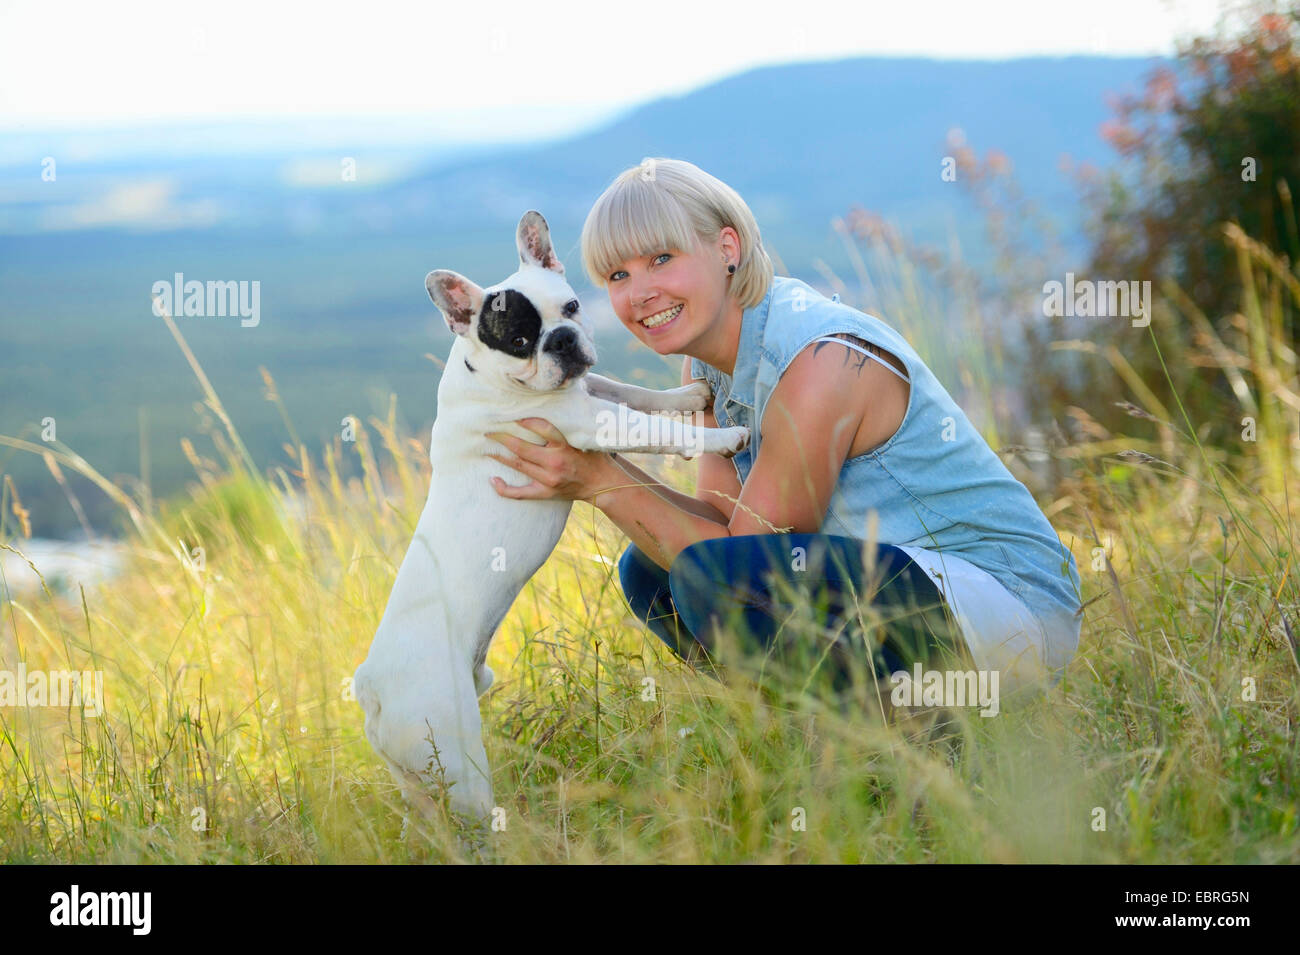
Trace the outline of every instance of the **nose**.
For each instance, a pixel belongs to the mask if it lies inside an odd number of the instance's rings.
[[[654,297],[654,292],[641,292],[639,288],[629,294],[628,303],[633,309],[638,310],[644,307],[648,301]]]
[[[576,330],[568,326],[564,326],[551,333],[543,347],[543,351],[551,353],[563,358],[576,355],[579,351],[580,345]]]
[[[563,326],[550,333],[542,348],[543,353],[553,355],[557,365],[561,372],[561,384],[584,374],[593,365],[593,359],[584,353],[578,332],[571,326]]]

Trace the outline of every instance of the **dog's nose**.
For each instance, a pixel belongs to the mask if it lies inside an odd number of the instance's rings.
[[[564,326],[551,333],[543,347],[543,351],[553,353],[560,357],[564,357],[576,354],[581,348],[576,330],[568,326]]]

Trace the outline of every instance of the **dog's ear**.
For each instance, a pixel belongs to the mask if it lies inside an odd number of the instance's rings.
[[[521,264],[528,265],[535,265],[551,270],[563,275],[565,270],[555,253],[550,240],[549,228],[543,216],[535,210],[529,210],[521,217],[517,233],[517,243]]]
[[[481,309],[484,296],[483,290],[473,282],[458,273],[448,270],[433,270],[426,276],[425,285],[431,299],[443,314],[449,328],[457,335],[465,335],[469,330],[475,317]]]

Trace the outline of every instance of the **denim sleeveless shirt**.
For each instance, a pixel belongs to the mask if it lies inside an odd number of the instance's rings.
[[[884,321],[823,295],[799,279],[775,276],[764,300],[743,312],[738,351],[732,377],[693,357],[690,376],[707,380],[715,394],[714,414],[720,427],[740,425],[750,429],[750,444],[732,459],[742,485],[761,449],[760,422],[777,381],[798,353],[820,336],[848,332],[897,356],[906,368],[910,382],[908,406],[901,427],[882,446],[843,462],[820,532],[867,539],[870,512],[876,512],[876,542],[953,553],[991,575],[1026,606],[1058,644],[1072,655],[1080,631],[1080,580],[1074,560],[1027,489],[1009,471],[908,342]]]

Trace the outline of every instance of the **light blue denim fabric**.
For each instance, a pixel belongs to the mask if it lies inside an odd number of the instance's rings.
[[[755,306],[744,310],[736,363],[732,377],[693,357],[691,377],[707,379],[716,394],[714,412],[719,426],[743,425],[752,432],[749,446],[731,459],[743,484],[761,450],[760,421],[777,381],[797,354],[817,337],[847,332],[896,355],[906,367],[911,383],[908,409],[899,430],[879,448],[844,462],[820,532],[867,539],[870,511],[877,513],[877,542],[953,553],[990,574],[1025,605],[1043,626],[1048,638],[1044,663],[1052,669],[1064,666],[1076,651],[1080,630],[1080,580],[1075,562],[1027,489],[1009,471],[906,340],[882,320],[823,295],[801,280],[776,275],[766,297]]]

